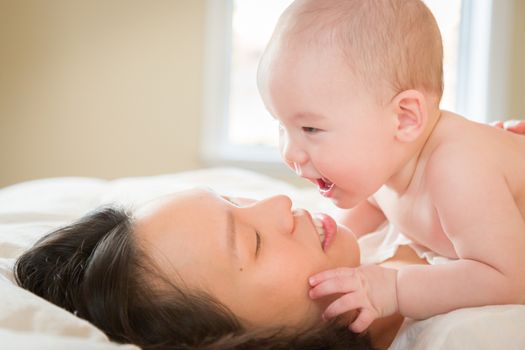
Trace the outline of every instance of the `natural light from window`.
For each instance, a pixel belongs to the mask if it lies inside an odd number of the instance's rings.
[[[276,147],[278,140],[277,125],[265,109],[258,94],[256,84],[256,71],[258,61],[277,21],[279,14],[290,4],[292,0],[265,0],[263,7],[260,0],[233,0],[232,32],[232,45],[230,75],[230,89],[227,122],[227,143],[237,146],[251,146]],[[457,76],[459,40],[460,36],[461,0],[427,0],[425,1],[436,17],[442,33],[444,45],[444,73],[445,89],[441,108],[455,110],[458,83]]]

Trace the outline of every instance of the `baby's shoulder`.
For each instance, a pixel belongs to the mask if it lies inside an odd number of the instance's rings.
[[[525,136],[519,135],[490,126],[472,122],[460,117],[452,116],[436,127],[424,164],[421,184],[427,197],[434,203],[448,203],[453,195],[454,201],[459,203],[458,198],[476,198],[479,193],[488,189],[499,189],[508,188],[515,200],[521,207],[525,208],[525,163],[523,159],[525,152]]]
[[[501,173],[502,169],[501,164],[498,160],[498,150],[490,146],[491,141],[483,140],[492,136],[485,134],[484,125],[471,122],[459,116],[451,115],[445,117],[435,129],[430,144],[425,161],[423,174],[425,184],[429,189],[433,188],[440,192],[444,187],[460,189],[474,177],[479,178],[478,174],[484,174],[487,179]]]
[[[427,170],[431,173],[445,174],[484,168],[498,168],[500,165],[498,161],[505,146],[503,140],[509,136],[511,136],[509,132],[503,131],[491,126],[471,121],[463,117],[453,113],[444,111],[429,140],[429,147],[427,159],[428,163]]]
[[[516,134],[483,124],[473,122],[453,114],[448,114],[442,119],[435,129],[425,161],[424,172],[424,185],[438,196],[442,196],[444,188],[460,191],[470,188],[494,186],[499,183],[505,182],[514,193],[525,192],[525,163],[523,159],[525,152],[525,136]]]
[[[477,153],[473,152],[467,147],[462,147],[462,144],[457,142],[448,142],[440,145],[433,150],[427,161],[424,172],[424,183],[430,192],[439,191],[443,188],[461,188],[464,183],[476,173],[482,172],[486,166],[482,161]]]

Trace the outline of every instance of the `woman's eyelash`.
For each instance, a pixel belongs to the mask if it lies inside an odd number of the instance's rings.
[[[240,205],[229,197],[227,196],[223,196],[221,197],[230,203],[236,206],[238,206]]]
[[[259,253],[260,247],[261,239],[260,235],[258,231],[255,231],[256,237],[256,244],[255,257],[257,257]]]
[[[261,236],[259,232],[255,230],[256,240],[255,257],[257,258],[258,255],[260,250],[261,242]],[[234,205],[237,206],[239,206],[239,204],[237,203],[231,198],[227,196],[222,196],[222,198]]]

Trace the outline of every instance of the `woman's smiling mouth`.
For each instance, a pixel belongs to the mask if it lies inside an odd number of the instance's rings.
[[[337,225],[334,219],[328,215],[323,213],[316,213],[313,218],[313,222],[318,233],[320,238],[321,244],[322,249],[325,251],[333,240],[337,232]]]

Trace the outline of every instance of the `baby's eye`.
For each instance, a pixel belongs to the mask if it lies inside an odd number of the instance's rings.
[[[311,134],[316,133],[320,131],[321,130],[313,127],[302,127],[302,130],[303,132]]]

